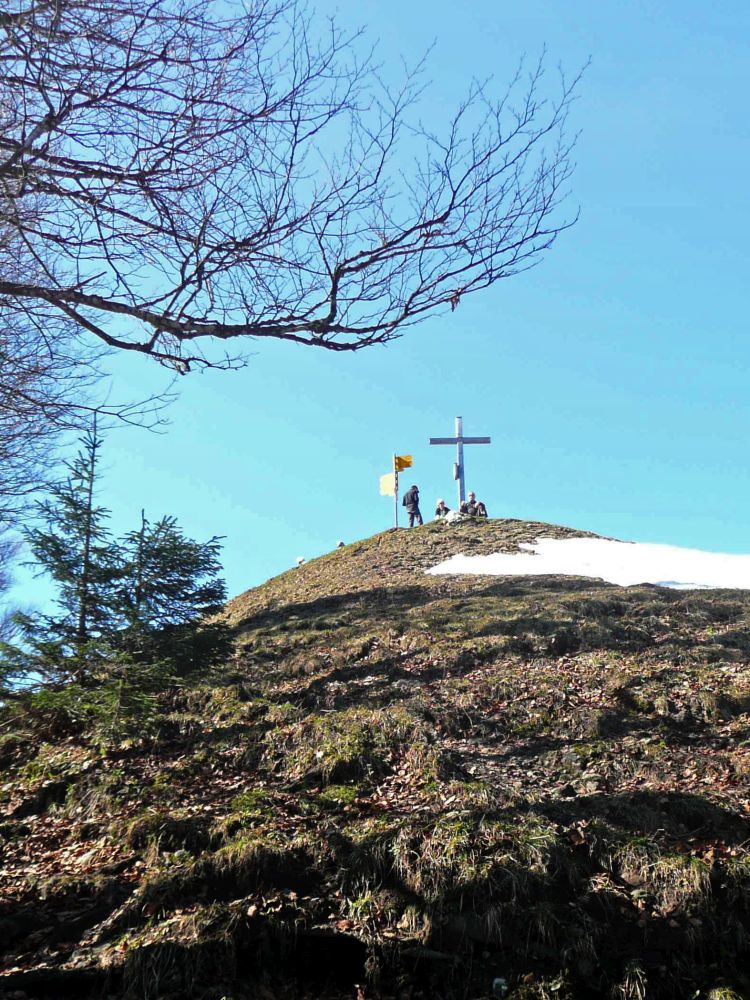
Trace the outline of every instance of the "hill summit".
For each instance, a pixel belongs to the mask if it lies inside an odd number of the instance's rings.
[[[225,610],[237,643],[232,661],[209,676],[176,681],[144,706],[143,730],[121,739],[117,727],[66,714],[64,701],[35,698],[10,714],[0,746],[4,775],[2,936],[7,950],[0,988],[6,997],[219,998],[317,997],[386,998],[724,998],[750,996],[750,594],[726,590],[681,592],[653,586],[623,588],[582,577],[433,576],[425,570],[457,554],[512,552],[538,538],[597,537],[588,532],[522,521],[495,519],[382,533],[309,562],[231,600]]]

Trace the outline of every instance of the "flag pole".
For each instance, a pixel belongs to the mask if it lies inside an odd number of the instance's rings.
[[[394,488],[394,524],[395,528],[398,528],[398,471],[396,461],[396,456],[394,453],[393,458]]]

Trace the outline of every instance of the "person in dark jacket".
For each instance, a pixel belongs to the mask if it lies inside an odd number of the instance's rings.
[[[413,485],[403,496],[402,504],[405,507],[409,517],[409,528],[413,527],[416,519],[416,524],[422,525],[423,521],[419,506],[419,491],[417,486]]]
[[[435,518],[440,519],[444,518],[450,511],[450,508],[446,506],[444,499],[438,499],[437,504],[435,511]]]
[[[470,516],[486,518],[488,517],[487,509],[484,503],[476,500],[475,492],[470,492],[467,500],[462,502],[460,506],[460,513],[465,514]]]

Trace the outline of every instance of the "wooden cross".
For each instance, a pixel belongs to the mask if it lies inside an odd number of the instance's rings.
[[[465,498],[465,483],[463,449],[463,444],[491,444],[491,437],[464,437],[462,431],[462,417],[455,417],[455,436],[447,438],[430,437],[430,445],[457,445],[456,461],[454,465],[454,478],[458,483],[458,495],[459,509]]]

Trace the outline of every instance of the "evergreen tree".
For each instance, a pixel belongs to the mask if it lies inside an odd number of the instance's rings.
[[[107,528],[109,512],[95,501],[101,443],[95,427],[83,438],[81,451],[68,466],[69,474],[37,507],[39,524],[25,533],[36,563],[57,585],[60,616],[15,615],[20,643],[0,642],[0,686],[8,690],[25,677],[56,686],[72,679],[89,685],[145,676],[140,668],[154,667],[153,677],[187,673],[210,666],[227,656],[230,650],[229,631],[222,622],[206,620],[220,611],[227,596],[220,576],[220,542],[216,536],[204,544],[187,538],[171,516],[150,524],[142,511],[140,528],[116,542]]]
[[[36,669],[44,679],[64,679],[72,674],[81,680],[97,657],[101,658],[111,620],[111,606],[115,586],[121,572],[116,549],[113,545],[107,525],[109,511],[95,502],[101,443],[94,420],[92,428],[84,435],[80,452],[68,466],[69,475],[65,481],[51,488],[49,497],[37,504],[38,524],[24,532],[35,561],[58,586],[57,602],[63,614],[57,616],[17,616],[20,630],[37,663]]]
[[[149,522],[142,511],[140,528],[126,535],[120,547],[121,578],[115,597],[114,608],[122,625],[119,632],[111,637],[112,644],[143,663],[166,659],[182,670],[211,665],[228,653],[228,634],[224,624],[204,621],[207,617],[218,614],[226,599],[225,585],[220,576],[220,541],[217,536],[202,544],[185,537],[174,517],[166,516],[154,523]]]

